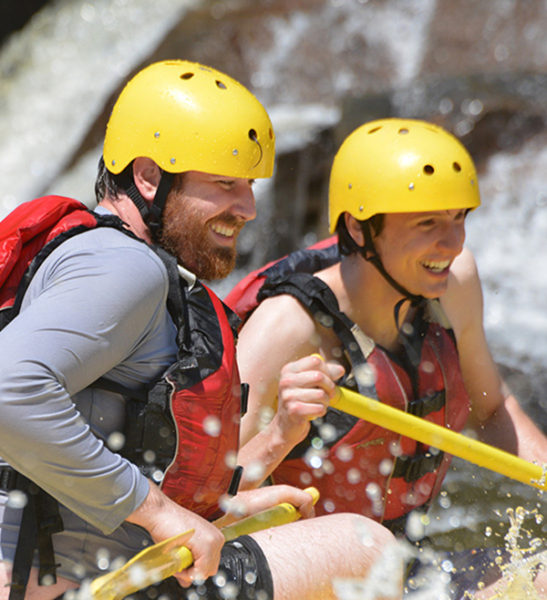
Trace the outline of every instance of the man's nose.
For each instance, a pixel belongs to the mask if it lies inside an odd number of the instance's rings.
[[[256,216],[256,204],[253,190],[250,183],[241,183],[237,199],[233,207],[233,214],[238,217],[246,221],[253,220]]]
[[[451,250],[456,251],[458,254],[463,248],[465,237],[465,227],[463,223],[452,223],[446,227],[439,242],[442,247]]]

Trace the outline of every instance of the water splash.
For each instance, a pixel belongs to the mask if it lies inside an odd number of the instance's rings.
[[[0,55],[0,162],[3,167],[3,192],[0,196],[0,218],[21,202],[33,197],[52,181],[69,157],[112,92],[134,67],[162,40],[166,33],[198,0],[158,0],[152,3],[145,0],[97,0],[90,2],[83,0],[57,0],[35,14],[27,26],[8,39]],[[87,181],[93,181],[97,158],[95,153],[92,175]]]
[[[534,580],[540,570],[545,568],[547,557],[547,550],[539,551],[545,544],[545,540],[538,538],[533,538],[528,540],[525,547],[523,547],[523,539],[530,536],[523,527],[526,519],[533,518],[537,521],[544,518],[537,508],[530,511],[519,505],[516,509],[512,508],[507,509],[510,525],[505,538],[505,547],[509,555],[509,562],[505,561],[500,555],[495,561],[502,574],[502,578],[485,597],[479,593],[485,586],[480,581],[477,587],[478,592],[466,592],[464,596],[465,600],[473,600],[486,597],[492,600],[540,600],[546,596],[540,596],[534,585]]]

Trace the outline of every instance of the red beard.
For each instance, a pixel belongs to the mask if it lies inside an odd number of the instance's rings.
[[[212,280],[224,278],[233,270],[236,260],[236,247],[220,247],[214,244],[209,238],[210,224],[209,220],[204,222],[199,212],[190,207],[189,203],[170,195],[166,203],[163,215],[163,226],[160,238],[160,245],[166,250],[177,257],[179,263],[194,273],[199,279]],[[214,220],[235,228],[235,238],[245,223],[228,212],[215,216]]]

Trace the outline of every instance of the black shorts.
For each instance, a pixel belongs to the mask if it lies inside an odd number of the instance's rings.
[[[136,600],[174,600],[273,600],[273,582],[270,570],[265,557],[259,545],[250,536],[241,536],[232,541],[225,544],[222,550],[219,568],[217,574],[209,578],[201,585],[194,585],[188,588],[182,588],[173,577],[131,595]]]

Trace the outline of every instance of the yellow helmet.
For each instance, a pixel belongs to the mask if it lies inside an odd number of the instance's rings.
[[[149,157],[163,170],[172,173],[194,170],[232,177],[251,178],[270,177],[273,171],[275,142],[273,130],[268,114],[255,96],[236,80],[212,68],[184,60],[167,60],[150,65],[135,75],[125,86],[115,104],[107,126],[103,154],[106,168],[113,174],[118,174],[137,157]]]
[[[475,166],[467,151],[457,138],[440,127],[421,120],[391,118],[369,122],[359,127],[346,138],[335,157],[331,172],[329,188],[329,223],[331,233],[335,231],[340,214],[347,211],[358,220],[365,220],[378,213],[420,212],[453,209],[475,208],[481,204]]]

